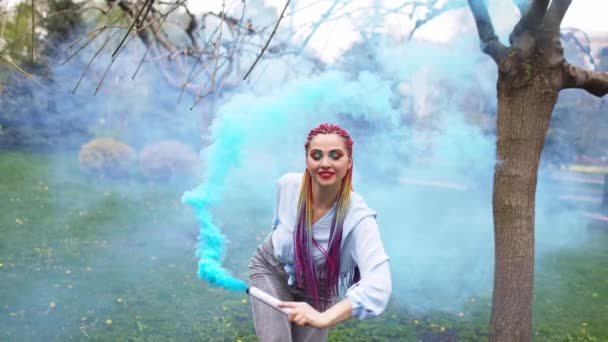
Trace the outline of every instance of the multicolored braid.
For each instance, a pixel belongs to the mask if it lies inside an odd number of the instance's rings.
[[[304,175],[301,184],[298,206],[298,213],[294,234],[296,279],[299,287],[304,288],[306,294],[313,302],[315,308],[322,310],[326,309],[334,298],[338,296],[340,288],[340,253],[344,221],[350,205],[350,196],[352,189],[352,165],[342,181],[337,200],[336,212],[332,220],[327,250],[322,247],[319,242],[314,239],[312,228],[312,200],[313,202],[311,176],[307,169]],[[322,124],[310,131],[305,147],[307,151],[311,140],[316,134],[337,134],[344,137],[349,156],[352,156],[352,147],[353,143],[348,133],[339,126],[331,124]],[[344,286],[350,286],[359,280],[359,273],[357,267],[347,275]],[[313,252],[314,248],[319,248],[326,258],[319,270],[316,264]]]

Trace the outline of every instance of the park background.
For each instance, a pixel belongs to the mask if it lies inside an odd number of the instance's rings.
[[[464,1],[291,1],[273,35],[285,2],[219,2],[205,7],[195,1],[176,7],[162,24],[164,37],[131,34],[114,59],[113,55],[131,22],[125,9],[106,1],[0,1],[0,332],[1,340],[255,341],[248,296],[212,286],[197,278],[195,248],[200,227],[194,211],[180,200],[185,192],[209,182],[208,174],[220,175],[218,198],[212,209],[214,219],[228,239],[223,265],[238,278],[246,279],[248,261],[258,243],[269,233],[277,177],[286,172],[303,170],[302,146],[306,131],[321,121],[340,122],[355,138],[355,188],[379,214],[378,220],[392,266],[394,295],[386,314],[376,319],[343,323],[330,332],[331,341],[487,341],[492,291],[493,244],[491,199],[496,129],[496,66],[480,51],[473,20]],[[562,91],[545,141],[537,190],[535,287],[533,309],[533,336],[540,341],[602,341],[608,339],[607,221],[608,125],[605,101],[578,90]],[[562,39],[569,62],[591,69],[608,71],[608,29],[601,19],[605,3],[575,0],[562,26]],[[504,42],[518,15],[511,1],[496,1],[489,9]],[[267,42],[271,42],[246,80],[242,81]],[[172,5],[157,4],[160,14]]]

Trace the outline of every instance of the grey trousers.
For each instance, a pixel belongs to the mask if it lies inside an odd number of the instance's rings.
[[[288,275],[283,268],[284,266],[274,256],[271,235],[263,243],[259,245],[249,264],[249,275],[250,285],[258,288],[283,301],[305,301],[303,290],[287,284]],[[260,342],[324,342],[327,338],[328,329],[323,329],[299,326],[288,321],[287,316],[255,298],[251,299],[255,330]]]

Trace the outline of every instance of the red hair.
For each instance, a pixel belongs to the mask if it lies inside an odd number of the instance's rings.
[[[296,226],[294,232],[294,244],[296,279],[299,286],[305,289],[306,296],[311,299],[315,308],[321,310],[326,309],[335,297],[339,296],[341,281],[343,285],[349,287],[360,279],[358,266],[343,275],[340,274],[340,255],[343,226],[350,203],[350,196],[352,188],[352,166],[343,179],[337,201],[337,209],[332,220],[327,248],[323,248],[313,237],[312,226],[312,190],[310,174],[306,171],[303,176],[298,203],[298,215],[296,219]],[[337,125],[324,123],[314,128],[309,132],[305,147],[307,151],[313,137],[319,134],[337,134],[344,138],[345,143],[349,156],[352,156],[352,150],[353,142],[346,130]],[[313,249],[318,247],[326,258],[325,262],[318,268],[315,261]]]
[[[313,137],[319,134],[335,134],[339,135],[344,138],[344,139],[348,154],[352,157],[352,152],[353,142],[349,134],[346,130],[339,126],[335,124],[323,123],[318,126],[314,128],[308,133],[307,140],[304,146],[307,152],[311,141]]]

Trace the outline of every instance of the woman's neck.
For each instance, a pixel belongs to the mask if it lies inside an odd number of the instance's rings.
[[[313,197],[313,207],[319,209],[327,209],[331,208],[337,199],[340,189],[340,184],[338,183],[332,186],[328,187],[321,187],[314,183],[312,187]]]

